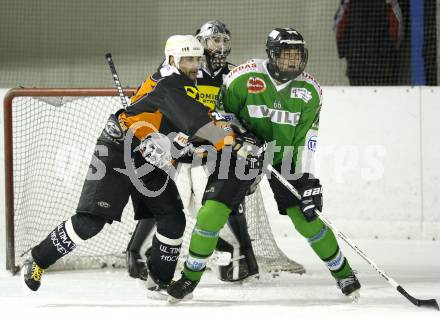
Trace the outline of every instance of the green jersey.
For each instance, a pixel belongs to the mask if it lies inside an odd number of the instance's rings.
[[[278,85],[267,71],[267,60],[258,60],[254,59],[234,68],[225,79],[218,107],[224,108],[224,111],[232,113],[255,134],[267,142],[275,142],[276,146],[281,146],[281,151],[274,153],[273,165],[281,162],[286,155],[292,156],[296,173],[311,172],[309,165],[311,164],[317,141],[317,135],[319,123],[319,114],[321,103],[322,90],[317,81],[311,76],[304,72],[294,80]]]

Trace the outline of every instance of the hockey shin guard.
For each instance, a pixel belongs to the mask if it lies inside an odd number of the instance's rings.
[[[220,229],[226,224],[229,215],[231,211],[226,205],[220,202],[212,200],[207,200],[198,213],[196,225],[191,237],[188,259],[185,264],[184,275],[189,279],[195,281],[200,279],[206,266],[208,259],[212,254],[217,244]]]
[[[307,221],[298,207],[292,207],[286,210],[287,212],[297,230],[302,236],[306,238],[308,242],[314,251],[326,265],[334,278],[342,278],[348,276],[352,270],[347,260],[342,253],[340,249],[337,241],[332,231],[318,218],[310,222]]]

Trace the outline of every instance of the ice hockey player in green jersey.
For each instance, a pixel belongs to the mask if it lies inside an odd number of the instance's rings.
[[[252,60],[233,69],[228,75],[224,83],[219,104],[227,112],[233,113],[250,132],[273,146],[273,167],[283,175],[298,191],[303,199],[298,201],[276,178],[268,176],[280,214],[289,216],[299,234],[306,238],[313,250],[326,265],[344,295],[350,296],[356,300],[359,296],[360,283],[340,249],[333,233],[315,214],[314,209],[322,210],[322,189],[319,179],[312,174],[313,166],[313,155],[316,149],[322,94],[321,88],[316,80],[304,71],[307,63],[308,53],[302,34],[291,28],[276,28],[269,33],[266,44],[267,60]],[[194,289],[203,274],[203,266],[190,257],[186,263],[181,279],[168,287],[168,293],[175,299],[182,299]],[[206,245],[210,239],[194,232],[190,245],[190,255],[207,254]]]

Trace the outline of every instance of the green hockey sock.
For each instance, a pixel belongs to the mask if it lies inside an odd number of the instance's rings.
[[[308,242],[314,251],[326,265],[334,278],[343,278],[348,276],[352,270],[347,260],[342,253],[333,232],[318,218],[310,222],[307,221],[301,211],[298,207],[292,207],[287,209],[287,213],[291,219],[295,227],[300,234],[307,239]]]
[[[185,264],[184,275],[189,279],[195,281],[200,279],[206,266],[207,260],[212,254],[217,244],[219,232],[227,222],[231,209],[224,204],[220,202],[212,200],[207,200],[198,213],[196,226],[192,234],[191,239],[188,258]]]

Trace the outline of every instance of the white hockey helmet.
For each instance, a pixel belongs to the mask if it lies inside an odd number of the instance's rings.
[[[190,35],[173,35],[166,40],[165,51],[165,58],[166,56],[165,64],[169,64],[170,56],[174,56],[175,67],[179,68],[180,61],[181,57],[202,57],[204,53],[204,49],[200,42],[194,36]]]

